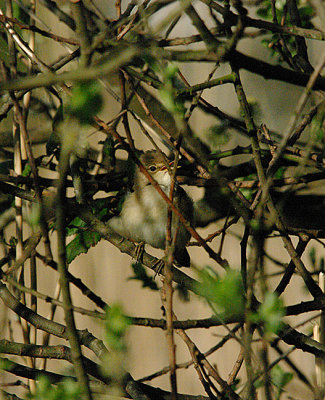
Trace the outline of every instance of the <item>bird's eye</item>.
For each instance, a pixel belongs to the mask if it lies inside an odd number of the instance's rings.
[[[157,167],[153,165],[149,167],[149,170],[152,172],[156,171]]]

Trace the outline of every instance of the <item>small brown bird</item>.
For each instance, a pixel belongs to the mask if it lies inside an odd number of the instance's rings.
[[[156,248],[164,249],[166,242],[168,211],[167,204],[161,196],[148,180],[138,167],[135,169],[134,184],[134,191],[128,194],[124,201],[120,215],[109,220],[109,226],[116,232],[122,236],[132,241],[146,243]],[[171,183],[171,178],[166,166],[166,162],[163,156],[155,150],[150,150],[141,155],[140,160],[151,175],[155,179],[167,196],[169,196]],[[171,234],[173,238],[176,232],[176,238],[174,252],[174,258],[178,266],[190,267],[190,258],[186,248],[186,245],[190,238],[190,235],[186,229],[179,221],[178,217],[173,212],[172,221]],[[175,184],[174,199],[174,204],[182,213],[185,218],[191,223],[193,219],[193,202],[187,194],[179,185]]]

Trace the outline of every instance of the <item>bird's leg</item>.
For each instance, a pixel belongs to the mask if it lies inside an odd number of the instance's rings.
[[[135,244],[134,257],[137,263],[140,262],[141,262],[145,247],[145,243],[144,242],[140,242]]]
[[[139,262],[141,263],[145,247],[145,242],[138,242],[140,243],[135,243],[134,257],[137,263]],[[159,259],[161,260],[158,260],[154,263],[152,268],[155,272],[154,279],[155,279],[157,275],[161,274],[162,271],[165,265],[165,263],[164,259]]]
[[[157,275],[161,274],[162,271],[165,265],[165,260],[163,259],[159,259],[161,260],[158,260],[154,263],[153,268],[155,271],[154,279],[155,279]]]

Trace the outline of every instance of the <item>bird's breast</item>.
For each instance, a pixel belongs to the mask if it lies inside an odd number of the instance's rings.
[[[161,197],[152,186],[147,186],[141,190],[141,193],[134,192],[129,195],[123,204],[122,213],[123,224],[128,232],[128,236],[133,240],[139,241],[143,241],[157,248],[164,248],[165,244],[167,217],[167,205]]]

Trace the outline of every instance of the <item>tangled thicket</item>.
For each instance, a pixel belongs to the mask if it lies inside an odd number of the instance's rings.
[[[135,399],[195,399],[191,393],[178,395],[174,336],[176,332],[186,343],[194,365],[205,399],[276,399],[289,395],[284,388],[292,378],[302,381],[315,399],[324,399],[325,320],[323,313],[325,299],[322,285],[324,261],[315,254],[313,242],[324,248],[325,222],[325,199],[321,189],[325,175],[324,147],[325,81],[322,72],[325,62],[325,51],[319,51],[311,63],[308,50],[325,39],[321,24],[325,15],[324,5],[316,0],[256,1],[251,2],[202,0],[198,1],[150,0],[106,5],[81,0],[59,3],[47,0],[25,2],[2,0],[0,4],[1,106],[0,110],[1,270],[0,294],[3,309],[8,311],[2,331],[4,339],[0,340],[1,366],[6,375],[27,378],[32,398],[96,398],[99,389]],[[195,202],[195,222],[192,226],[179,214],[180,220],[192,234],[191,243],[210,255],[210,268],[199,271],[196,280],[172,265],[173,240],[167,240],[163,284],[160,289],[164,311],[163,319],[126,317],[119,306],[107,304],[67,268],[70,263],[103,239],[133,257],[138,249],[134,243],[124,240],[107,227],[106,221],[119,211],[124,191],[129,188],[132,165],[139,164],[139,149],[135,146],[133,127],[151,142],[151,147],[163,148],[179,164],[173,175],[178,183],[205,188],[203,196]],[[133,379],[123,368],[126,351],[125,333],[129,324],[166,329],[169,357],[170,392]],[[243,69],[263,78],[302,87],[301,95],[283,133],[272,131],[261,119],[258,110],[267,106],[249,100],[241,76]],[[212,318],[180,321],[174,316],[173,295],[176,285],[185,297],[188,290],[206,299],[212,311]],[[242,346],[228,380],[223,379],[207,357],[230,340],[235,340]],[[186,332],[190,329],[212,328],[221,325],[228,327],[229,333],[206,354],[202,354]],[[231,115],[205,99],[205,93],[227,84],[232,87],[241,116]],[[86,330],[77,330],[74,318],[76,311],[106,321],[106,344]],[[159,288],[146,269],[156,270],[158,259],[144,251],[134,267],[134,277],[152,290]],[[37,277],[48,268],[56,270],[60,279],[61,301],[38,291]],[[243,227],[240,239],[241,259],[240,271],[224,253],[222,244],[235,225]],[[294,273],[302,278],[311,300],[295,304],[283,304],[282,296],[290,287]],[[289,358],[293,351],[314,354],[318,370],[317,383]],[[313,337],[286,320],[286,316],[302,316],[312,310],[320,335]],[[46,369],[46,359],[63,359],[73,364],[72,382],[64,383],[65,376]],[[253,57],[238,49],[242,41],[262,41],[268,50],[268,61]],[[96,312],[75,307],[70,291],[73,284],[98,307]],[[197,83],[188,83],[182,70],[193,62],[210,70],[207,76],[196,74]],[[277,235],[289,258],[282,260],[267,253],[266,246]],[[214,122],[208,134],[191,122],[196,112],[208,115]],[[110,97],[120,103],[120,111],[108,122],[102,107]],[[269,274],[265,267],[265,259],[277,268],[277,286],[273,292],[269,287]],[[24,343],[19,343],[10,327],[13,314],[19,318]],[[199,229],[221,220],[224,226],[204,239]],[[37,305],[44,301],[51,302],[52,318],[41,315]],[[189,25],[196,31],[194,35],[178,37],[173,32]],[[56,307],[64,307],[65,325],[56,322]],[[49,345],[50,335],[69,341],[64,345]],[[97,357],[94,362],[82,354],[85,346]],[[17,398],[4,386],[0,398]],[[43,21],[50,17],[57,21],[52,30]],[[60,56],[46,53],[46,47],[60,49]],[[221,238],[218,252],[210,243],[216,237]],[[301,260],[310,242],[308,264]],[[172,213],[176,211],[171,196],[166,199]],[[46,333],[42,342],[35,337],[38,330]],[[245,368],[245,379],[237,380],[239,371]],[[270,360],[270,347],[280,355]],[[243,146],[231,146],[240,136]],[[229,70],[225,76],[219,72],[226,64]],[[306,192],[311,183],[314,191]],[[32,383],[41,375],[39,384]]]

